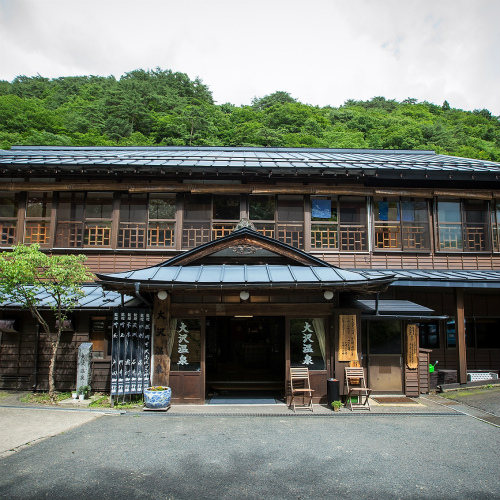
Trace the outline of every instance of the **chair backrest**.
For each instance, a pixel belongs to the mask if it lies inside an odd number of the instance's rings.
[[[309,388],[310,386],[309,375],[309,371],[307,367],[290,367],[291,384],[293,389],[294,382],[303,384],[303,387]]]
[[[360,386],[362,387],[366,387],[366,384],[364,374],[364,369],[361,367],[345,367],[345,378],[347,386],[352,385]]]

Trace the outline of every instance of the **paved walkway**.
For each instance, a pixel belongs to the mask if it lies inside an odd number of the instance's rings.
[[[10,431],[0,433],[0,459],[26,446],[84,424],[106,414],[118,416],[125,413],[138,413],[155,416],[236,416],[245,417],[250,416],[326,418],[354,418],[387,415],[426,416],[448,416],[463,414],[500,427],[500,401],[498,392],[489,399],[486,406],[483,397],[478,399],[489,411],[435,395],[425,395],[415,399],[415,403],[407,404],[396,403],[392,404],[381,404],[371,401],[371,411],[363,410],[352,411],[343,407],[340,412],[334,412],[325,405],[314,405],[314,412],[299,409],[295,413],[283,403],[271,405],[218,405],[214,404],[200,405],[174,405],[167,411],[144,411],[140,408],[123,410],[117,409],[94,409],[88,407],[88,402],[70,401],[55,406],[44,404],[24,403],[19,400],[25,393],[19,392],[7,393],[2,393],[0,400],[0,427]],[[471,405],[471,397],[467,402]]]

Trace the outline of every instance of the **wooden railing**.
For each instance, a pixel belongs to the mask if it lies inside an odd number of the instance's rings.
[[[77,248],[82,247],[83,222],[58,222],[56,232],[55,243],[56,247],[67,248]]]
[[[489,246],[491,246],[487,244],[487,235],[488,233],[486,224],[476,224],[472,225],[466,225],[464,229],[465,229],[465,250],[474,252],[475,251],[484,251],[489,250]]]
[[[16,229],[17,221],[8,221],[2,220],[0,223],[0,245],[4,246],[9,245],[14,245],[16,241]]]
[[[119,227],[118,238],[118,248],[145,248],[146,242],[146,223],[120,223]]]
[[[83,238],[84,246],[92,247],[97,246],[111,246],[111,222],[100,222],[98,223],[85,223],[84,228],[84,233]]]
[[[164,222],[152,223],[150,221],[148,229],[148,245],[154,247],[171,247],[175,246],[175,223],[168,223]]]
[[[395,223],[375,222],[374,227],[375,233],[374,249],[396,250],[400,249],[409,250],[428,250],[430,247],[430,242],[428,228],[428,224],[422,223],[417,223],[403,222],[401,230],[401,224]]]
[[[338,249],[338,224],[312,224],[311,227],[311,249]]]
[[[340,251],[368,251],[367,242],[367,229],[366,225],[346,225],[340,224],[339,232],[340,234]]]
[[[401,229],[399,224],[395,225],[390,223],[376,222],[374,225],[375,234],[375,238],[374,245],[375,249],[401,249]]]
[[[50,231],[50,223],[45,221],[39,222],[31,222],[27,221],[25,225],[24,244],[32,244],[36,243],[41,245],[45,245],[49,243]]]
[[[403,248],[406,250],[430,250],[430,239],[429,224],[420,222],[417,223],[403,222],[402,237]]]
[[[287,244],[294,247],[301,249],[304,245],[304,229],[302,224],[284,223],[277,223],[278,240]]]

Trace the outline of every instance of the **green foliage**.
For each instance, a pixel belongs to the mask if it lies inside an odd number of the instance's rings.
[[[380,96],[365,101],[349,100],[339,107],[326,106],[322,108],[301,103],[287,92],[281,91],[253,99],[250,106],[236,106],[230,103],[215,105],[210,89],[198,78],[191,80],[186,74],[157,68],[153,70],[137,69],[127,73],[117,80],[112,76],[85,76],[63,77],[50,80],[39,75],[33,77],[19,76],[12,82],[0,81],[0,147],[6,149],[14,145],[134,146],[162,145],[173,146],[191,145],[331,148],[427,149],[446,154],[496,161],[500,161],[500,121],[486,109],[468,111],[452,108],[446,100],[441,106],[409,97],[400,102]]]
[[[52,344],[52,355],[49,366],[49,391],[51,398],[55,403],[55,383],[54,378],[56,359],[64,323],[70,313],[76,306],[83,293],[81,283],[92,280],[93,276],[83,263],[87,256],[81,255],[48,255],[41,251],[39,245],[35,244],[28,246],[20,244],[13,247],[11,251],[5,251],[0,254],[0,303],[7,301],[17,302],[24,309],[28,309],[40,325]],[[52,310],[54,323],[43,313],[46,308]],[[46,295],[52,299],[47,306]]]

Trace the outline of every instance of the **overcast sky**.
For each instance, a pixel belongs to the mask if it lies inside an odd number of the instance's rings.
[[[401,100],[411,97],[441,105],[445,99],[454,107],[469,110],[485,108],[500,116],[500,0],[187,0],[0,0],[0,79],[11,81],[18,75],[54,77],[77,75],[113,75],[118,78],[130,70],[162,68],[185,73],[193,80],[197,75],[209,86],[217,103],[249,104],[254,96],[260,97],[278,90],[286,91],[303,103],[338,106],[349,99],[364,100],[377,96]]]

